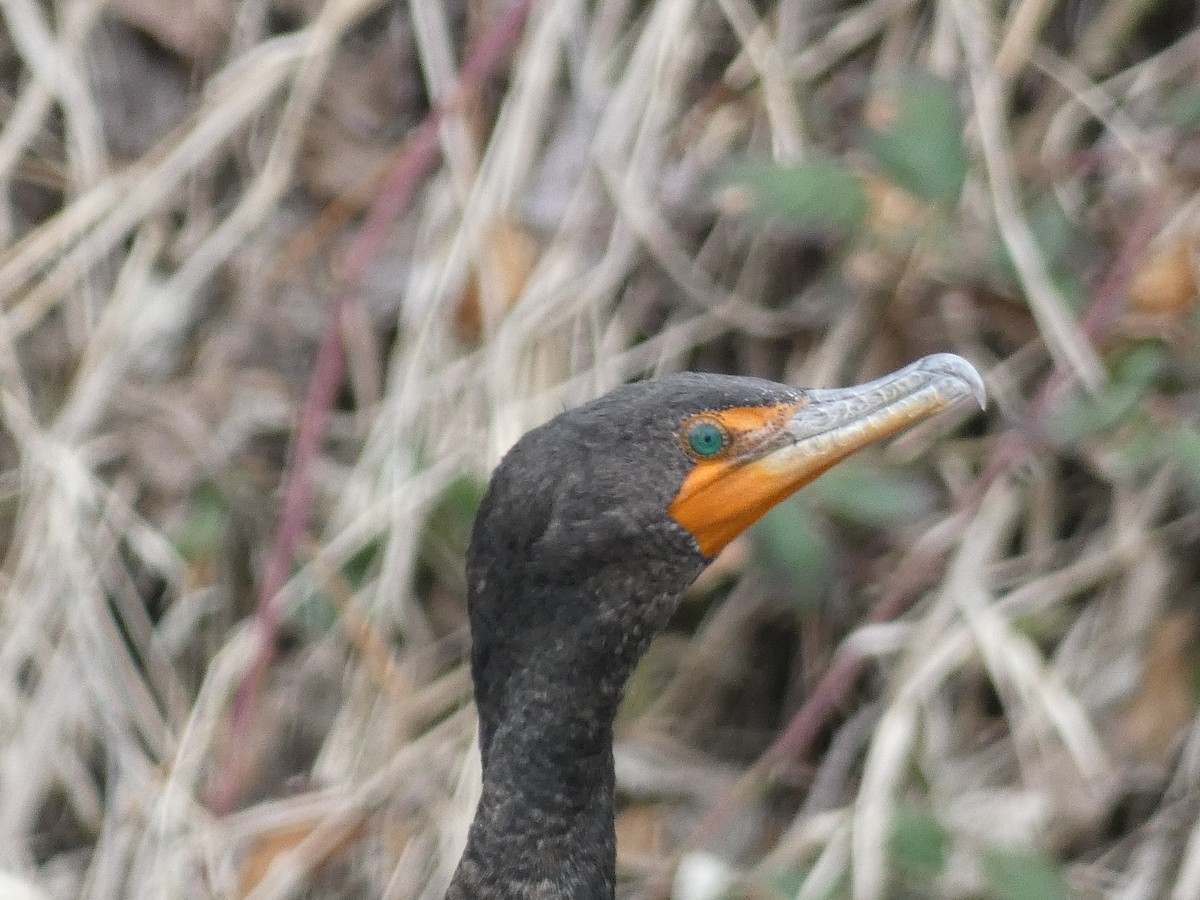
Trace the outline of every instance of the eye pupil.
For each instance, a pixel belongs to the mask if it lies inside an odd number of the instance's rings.
[[[726,440],[725,434],[719,427],[711,423],[703,422],[694,426],[688,433],[688,444],[695,453],[700,456],[711,456],[723,450]]]

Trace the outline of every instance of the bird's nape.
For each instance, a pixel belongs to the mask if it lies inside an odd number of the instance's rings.
[[[775,504],[852,454],[966,398],[983,402],[983,386],[974,368],[958,357],[939,353],[858,388],[804,390],[753,378],[685,373],[626,386],[557,417],[521,438],[497,468],[477,517],[468,554],[468,600],[472,638],[472,672],[479,715],[483,789],[468,841],[447,895],[448,900],[492,898],[612,898],[615,888],[613,722],[625,683],[655,633],[666,624],[680,595],[713,556]]]

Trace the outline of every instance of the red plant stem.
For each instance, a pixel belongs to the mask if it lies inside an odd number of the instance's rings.
[[[392,223],[407,206],[420,183],[439,158],[438,128],[447,112],[465,90],[477,88],[498,69],[519,41],[534,0],[518,0],[470,51],[462,67],[457,94],[431,109],[392,167],[341,265],[339,290],[335,295],[301,410],[290,463],[285,479],[283,514],[261,580],[255,618],[256,653],[251,667],[240,683],[231,708],[229,730],[207,799],[209,808],[218,815],[235,810],[250,776],[250,729],[257,715],[263,685],[275,658],[283,608],[279,598],[307,529],[312,502],[312,468],[328,430],[329,417],[345,371],[341,333],[343,312],[353,300],[363,272],[382,250]]]

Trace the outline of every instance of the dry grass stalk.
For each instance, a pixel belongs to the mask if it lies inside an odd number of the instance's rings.
[[[1200,736],[1193,695],[1197,424],[1194,113],[1199,31],[1172,32],[1136,3],[1096,0],[1078,20],[1058,5],[1024,0],[981,13],[969,2],[751,5],[738,0],[532,4],[522,32],[518,7],[344,0],[215,5],[204,29],[171,29],[133,4],[0,2],[7,97],[0,133],[0,540],[0,893],[61,898],[373,896],[438,900],[478,794],[459,561],[475,484],[524,429],[627,378],[681,367],[724,368],[816,384],[847,383],[934,349],[962,351],[987,372],[993,410],[957,436],[922,433],[865,465],[874,499],[903,472],[928,503],[892,520],[863,523],[815,492],[806,503],[832,574],[809,601],[749,537],[694,594],[634,685],[618,751],[630,822],[621,851],[629,896],[690,899],[674,868],[731,878],[749,896],[881,898],[919,883],[922,897],[985,894],[996,852],[1029,853],[1085,896],[1190,898],[1200,893],[1200,832],[1194,827]],[[904,69],[945,76],[966,122],[964,188],[952,204],[912,197],[863,137],[874,89]],[[890,217],[848,237],[766,225],[718,202],[716,175],[741,158],[846,162]],[[317,345],[331,334],[350,371],[308,465],[293,544],[268,595],[280,636],[254,619]],[[441,165],[369,213],[361,205],[409,139]],[[935,822],[942,863],[914,875],[896,837],[915,809]],[[474,37],[508,27],[517,49],[505,65],[467,53]],[[232,812],[210,805],[231,742],[242,751]],[[342,169],[312,143],[332,133],[360,151]],[[235,697],[257,666],[261,702],[238,718]],[[1148,348],[1158,367],[1138,382],[1128,360]],[[1005,810],[1005,830],[980,827],[980,809]],[[341,293],[340,333],[329,328],[330,297]],[[137,98],[140,83],[164,105],[156,112]]]

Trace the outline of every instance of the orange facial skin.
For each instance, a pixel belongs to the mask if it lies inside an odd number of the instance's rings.
[[[963,359],[947,354],[935,354],[872,382],[849,388],[808,390],[795,402],[707,411],[686,420],[679,431],[680,441],[695,463],[668,507],[673,519],[693,536],[701,552],[710,558],[782,500],[862,448],[892,436],[962,400],[973,398],[982,408],[985,389],[978,373]],[[689,430],[706,421],[718,427],[725,442],[711,455],[703,455],[688,446]]]
[[[699,419],[712,421],[720,425],[730,438],[726,448],[716,457],[705,459],[694,457],[696,462],[669,507],[670,515],[695,538],[702,553],[709,557],[714,556],[776,504],[817,476],[819,472],[798,481],[784,476],[767,462],[770,456],[760,456],[755,453],[776,442],[784,433],[786,422],[804,403],[791,403],[760,407],[736,407],[691,417],[682,427],[681,436]]]

